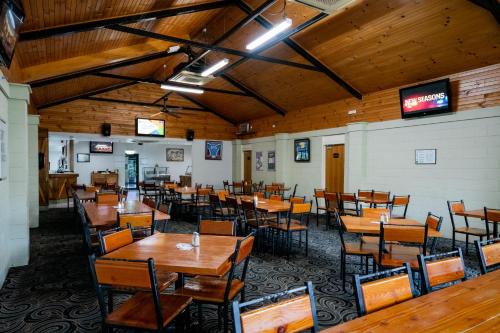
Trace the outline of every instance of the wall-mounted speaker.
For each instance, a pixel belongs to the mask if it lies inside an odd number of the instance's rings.
[[[189,141],[193,141],[195,136],[195,131],[192,129],[187,129],[186,132],[186,140]]]
[[[107,123],[103,123],[101,127],[101,131],[102,135],[107,137],[111,135],[111,124]]]

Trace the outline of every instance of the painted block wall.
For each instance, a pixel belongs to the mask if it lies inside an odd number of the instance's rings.
[[[214,185],[215,188],[223,188],[223,180],[231,180],[233,177],[233,152],[232,141],[223,141],[223,145],[222,160],[205,160],[205,140],[194,140],[192,147],[192,162],[193,168],[192,179],[193,185],[197,183]]]

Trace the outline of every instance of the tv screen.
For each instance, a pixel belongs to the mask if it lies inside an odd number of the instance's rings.
[[[402,118],[409,118],[451,112],[450,87],[449,79],[445,79],[437,81],[406,88],[400,89],[400,101]]]
[[[111,142],[101,142],[91,141],[90,144],[90,153],[99,153],[112,154],[113,152],[113,143]]]
[[[22,5],[19,0],[0,0],[0,64],[9,67],[13,57],[15,46],[18,38],[19,32],[22,26],[24,18],[24,13]]]
[[[163,120],[148,119],[142,118],[136,118],[136,135],[139,136],[165,137],[165,121]]]

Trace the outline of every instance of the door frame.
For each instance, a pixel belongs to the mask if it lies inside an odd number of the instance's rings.
[[[250,149],[246,149],[244,150],[243,151],[243,167],[242,180],[248,180],[246,179],[245,178],[245,163],[246,165],[245,153],[249,152],[250,154],[250,179],[252,179],[253,173],[253,151]]]
[[[125,176],[125,180],[124,184],[127,189],[133,189],[137,190],[139,185],[139,154],[135,153],[136,154],[125,154],[126,156]],[[128,174],[128,158],[132,156],[136,158],[136,187],[134,188],[130,188],[127,186]]]

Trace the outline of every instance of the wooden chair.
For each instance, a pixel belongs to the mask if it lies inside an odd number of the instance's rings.
[[[209,193],[209,198],[210,208],[212,216],[219,216],[224,217],[230,215],[228,209],[223,207],[219,195],[214,193]]]
[[[361,258],[361,264],[363,264],[363,259],[365,259],[365,274],[368,274],[368,262],[371,257],[373,265],[373,269],[375,272],[375,262],[374,257],[378,252],[378,244],[372,243],[364,243],[361,238],[354,241],[346,242],[344,238],[344,226],[342,222],[342,218],[336,210],[333,214],[335,223],[338,230],[339,235],[341,242],[341,268],[340,273],[342,280],[343,286],[343,290],[346,291],[346,275],[349,274],[346,269],[348,256],[352,256]],[[349,266],[357,265],[357,263],[353,262]]]
[[[265,193],[263,192],[253,192],[253,196],[258,198],[259,199],[265,199]]]
[[[479,259],[481,274],[486,274],[486,273],[500,268],[500,238],[495,238],[497,239],[493,239],[482,241],[475,240],[475,244]]]
[[[212,191],[213,190],[201,188],[197,188],[196,190],[195,201],[190,204],[190,205],[194,210],[196,215],[200,215],[199,214],[204,212],[208,209],[210,208],[209,194],[210,195]]]
[[[410,195],[404,196],[398,196],[394,195],[389,207],[390,207],[391,214],[391,218],[400,219],[405,219],[406,217],[408,207],[410,200]],[[398,208],[404,208],[402,214],[400,215],[395,214],[394,210]]]
[[[487,225],[489,226],[489,222],[493,224],[493,228],[492,237],[494,238],[498,237],[498,223],[500,223],[500,209],[493,209],[485,207],[484,208],[484,213],[486,225]],[[488,238],[490,238],[489,233],[488,234]]]
[[[186,311],[193,298],[188,296],[160,294],[160,290],[154,262],[151,258],[146,261],[113,260],[101,258],[97,259],[92,254],[89,258],[91,273],[98,299],[98,303],[103,321],[102,331],[106,332],[114,328],[128,328],[160,332],[170,325],[177,316]],[[108,313],[104,299],[104,291],[116,288],[134,288],[141,291],[136,292],[114,310],[110,309]]]
[[[318,332],[318,321],[317,317],[313,286],[311,281],[308,281],[304,287],[295,288],[287,291],[267,296],[250,301],[241,303],[234,301],[232,305],[233,313],[234,332],[237,333],[284,332],[297,332],[307,330],[314,332]],[[242,308],[265,302],[271,300],[275,303],[253,310],[241,313]],[[297,296],[291,298],[287,296],[305,291],[305,295]],[[285,297],[287,298],[276,303],[276,299]]]
[[[203,328],[202,321],[202,304],[213,304],[223,308],[224,328],[224,332],[228,332],[228,311],[229,303],[240,294],[243,301],[245,297],[245,280],[249,261],[255,238],[253,233],[252,233],[243,239],[238,240],[233,254],[231,257],[231,266],[227,278],[219,277],[197,276],[191,279],[182,287],[176,290],[174,294],[192,297],[193,301],[198,304],[199,325]],[[236,278],[236,267],[243,265],[240,277]]]
[[[464,259],[460,247],[455,251],[444,253],[425,256],[423,255],[418,255],[419,269],[421,280],[421,290],[424,295],[431,292],[443,285],[459,281],[464,281],[466,280]]]
[[[373,191],[373,199],[376,200],[381,200],[385,201],[385,206],[386,208],[389,207],[390,201],[390,192],[378,191]],[[377,207],[377,203],[373,203],[370,207]]]
[[[387,208],[371,208],[363,207],[361,210],[361,216],[364,217],[373,218],[377,220],[380,220],[380,217],[384,214],[389,214],[390,212],[391,211]]]
[[[255,235],[257,242],[257,248],[262,250],[264,243],[264,238],[266,235],[266,231],[269,227],[268,221],[264,215],[264,214],[257,210],[255,202],[253,200],[251,201],[241,200],[241,208],[243,217],[245,234],[249,233],[249,229],[255,231]]]
[[[273,194],[280,194],[280,187],[277,185],[265,185],[265,192],[268,197]]]
[[[358,316],[362,316],[391,306],[413,298],[417,296],[417,292],[414,286],[414,282],[409,264],[405,263],[402,267],[398,267],[390,270],[382,271],[362,276],[356,274],[353,279]]]
[[[127,200],[128,194],[128,190],[123,187],[120,187],[118,194],[119,194],[119,201],[122,202],[126,202]]]
[[[121,230],[110,234],[104,235],[102,231],[98,231],[98,235],[100,246],[102,256],[103,255],[113,251],[122,247],[133,243],[133,239],[132,230],[128,228]]]
[[[199,215],[198,230],[199,234],[208,235],[231,236],[236,236],[236,224],[234,220],[221,220],[203,219]]]
[[[146,213],[123,213],[117,212],[117,226],[123,228],[131,228],[133,232],[134,239],[141,239],[153,234],[156,228],[155,213],[154,209],[150,212]]]
[[[173,204],[172,202],[169,202],[165,203],[161,203],[158,208],[159,211],[166,214],[170,216],[172,215],[172,210]],[[166,231],[167,233],[168,220],[164,220],[162,221],[161,232],[165,233]]]
[[[386,268],[391,268],[398,267],[408,262],[410,266],[415,271],[419,269],[417,255],[421,254],[426,255],[428,229],[428,225],[408,225],[386,224],[380,223],[379,249],[378,256],[375,256],[376,263],[381,267]]]
[[[309,218],[313,201],[309,201],[311,202],[298,204],[292,203],[286,218],[286,223],[281,223],[281,221],[275,222],[268,221],[268,225],[277,232],[276,237],[279,243],[280,236],[282,233],[285,238],[283,243],[284,243],[288,260],[289,258],[293,240],[293,234],[298,232],[300,236],[299,241],[299,248],[302,244],[302,232],[305,232],[305,253],[308,257],[308,236]]]
[[[244,188],[243,182],[233,182],[232,186],[233,188],[233,194],[235,195],[239,195],[243,194]]]
[[[227,198],[226,196],[226,205],[231,216],[234,216],[238,218],[242,218],[243,217],[242,214],[239,202],[238,202],[237,198],[228,196]]]
[[[77,200],[75,202],[77,206],[77,211],[82,229],[82,234],[83,246],[84,250],[87,255],[95,254],[99,254],[99,244],[97,240],[93,241],[92,233],[87,220],[85,211],[83,205]]]
[[[223,183],[223,187],[225,191],[230,192],[230,187],[229,182],[228,180],[224,180]]]
[[[327,229],[330,225],[331,216],[336,212],[339,212],[341,207],[340,202],[339,194],[335,192],[325,192],[324,197],[325,197],[326,209],[327,216],[326,225]]]
[[[95,201],[96,199],[96,204],[101,205],[118,205],[119,199],[119,198],[118,194],[114,193],[100,193],[96,192],[96,196]]]
[[[230,195],[230,192],[227,190],[219,190],[217,193],[217,194],[219,198],[219,200],[224,201],[226,197]]]
[[[291,197],[288,199],[290,203],[304,203],[305,201],[305,196],[303,197],[293,196],[295,197]]]
[[[72,201],[75,194],[75,191],[71,183],[66,182],[65,185],[65,189],[67,201],[67,208],[68,212],[70,208],[70,201]]]
[[[443,217],[435,215],[430,212],[429,211],[425,222],[428,226],[429,230],[434,230],[438,232],[440,231],[442,225]],[[432,237],[432,240],[429,253],[433,254],[439,238],[437,237]]]
[[[269,200],[272,201],[283,201],[283,196],[279,194],[273,194],[269,196]]]
[[[341,193],[340,196],[341,211],[339,212],[343,215],[348,215],[359,216],[359,205],[358,200],[355,193]]]
[[[358,189],[357,196],[358,194],[358,198],[370,198],[370,200],[373,196],[373,190],[362,190]]]
[[[316,214],[317,226],[319,226],[319,215],[320,211],[322,211],[326,212],[327,210],[325,196],[325,190],[323,189],[314,189],[314,195],[316,203]],[[321,202],[321,199],[323,199],[323,202]]]
[[[464,215],[465,227],[457,227],[454,217],[457,216],[456,213],[461,213],[465,211],[465,206],[463,200],[458,201],[447,201],[448,208],[452,225],[453,232],[452,239],[452,248],[455,249],[456,247],[456,235],[457,233],[466,235],[466,248],[465,253],[468,254],[469,242],[469,236],[479,237],[479,240],[482,241],[484,237],[489,238],[489,224],[485,222],[486,229],[475,228],[473,227],[469,227],[469,223],[468,218]]]

